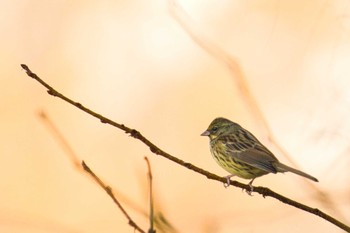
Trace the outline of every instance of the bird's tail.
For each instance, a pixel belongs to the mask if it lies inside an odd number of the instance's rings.
[[[288,166],[281,163],[279,163],[278,162],[277,167],[278,172],[291,172],[304,177],[314,181],[317,182],[319,182],[317,181],[319,180],[314,177],[308,174],[301,171]]]

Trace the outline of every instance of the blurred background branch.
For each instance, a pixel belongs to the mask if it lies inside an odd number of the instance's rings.
[[[129,221],[129,225],[135,228],[136,231],[144,232],[130,217],[122,206],[120,202],[122,202],[132,209],[138,211],[136,212],[141,213],[145,216],[149,216],[150,222],[150,228],[148,232],[154,232],[154,222],[159,232],[164,232],[162,233],[171,232],[177,232],[170,222],[161,210],[157,209],[156,216],[154,213],[154,205],[152,189],[152,176],[151,169],[149,161],[147,157],[145,157],[147,164],[148,170],[149,186],[149,190],[146,191],[150,196],[150,208],[148,214],[144,209],[139,206],[127,196],[123,194],[119,191],[114,188],[112,193],[112,189],[108,184],[108,186],[88,167],[84,161],[82,163],[67,140],[59,130],[58,128],[50,118],[45,111],[40,111],[39,116],[61,147],[65,152],[75,169],[79,171],[84,171],[94,178],[94,179],[107,193],[113,200],[125,215]]]

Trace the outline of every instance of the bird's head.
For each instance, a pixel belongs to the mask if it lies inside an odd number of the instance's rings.
[[[227,119],[220,117],[213,120],[207,129],[207,130],[202,133],[201,136],[210,136],[208,137],[212,140],[221,135],[229,131],[230,128],[235,127],[237,124]]]

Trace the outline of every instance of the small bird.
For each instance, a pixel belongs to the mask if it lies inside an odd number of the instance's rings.
[[[246,179],[251,179],[248,185],[249,185],[251,190],[246,192],[250,195],[253,190],[252,184],[255,178],[271,173],[286,172],[291,172],[309,179],[318,182],[316,178],[310,175],[281,163],[253,134],[236,123],[224,118],[220,117],[213,120],[206,131],[201,134],[201,136],[208,136],[210,140],[210,147],[211,153],[216,162],[224,169],[232,175],[226,176],[227,182],[224,187],[230,186],[230,177],[237,176]]]

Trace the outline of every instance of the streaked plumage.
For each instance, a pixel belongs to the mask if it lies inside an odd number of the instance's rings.
[[[213,157],[219,165],[232,175],[226,177],[229,185],[229,178],[233,176],[237,176],[241,178],[252,179],[249,184],[252,189],[251,185],[254,179],[263,175],[270,173],[287,172],[291,172],[317,182],[319,181],[312,176],[283,164],[279,162],[277,158],[250,132],[242,127],[238,124],[224,118],[216,118],[211,123],[206,131],[201,134],[201,136],[208,136],[210,139],[210,148]]]

